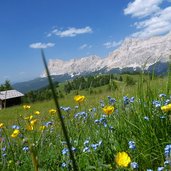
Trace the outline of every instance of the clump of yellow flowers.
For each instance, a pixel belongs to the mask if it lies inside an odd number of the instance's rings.
[[[23,105],[23,108],[26,110],[30,109],[32,107],[29,105]]]

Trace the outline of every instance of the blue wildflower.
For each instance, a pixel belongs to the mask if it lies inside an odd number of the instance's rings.
[[[7,155],[8,154],[4,153],[3,152],[2,157],[6,157]]]
[[[114,104],[116,101],[116,99],[109,96],[108,97],[109,103],[110,105],[114,105]]]
[[[64,155],[67,154],[69,150],[67,149],[69,148],[64,148],[62,151],[63,156]]]
[[[104,102],[102,101],[104,100],[100,100],[100,104],[102,108],[105,106]]]
[[[83,150],[83,152],[90,152],[90,151],[89,147],[85,147]]]
[[[50,120],[49,122],[46,122],[45,125],[47,127],[51,126],[53,124]]]
[[[71,150],[74,152],[76,152],[78,150],[74,147],[73,146]]]
[[[161,93],[160,95],[159,93],[159,97],[162,98],[166,97],[166,94]]]
[[[91,146],[95,151],[97,149],[99,145],[97,144],[91,144]]]
[[[130,104],[129,103],[129,98],[126,96],[123,97],[124,105]]]
[[[69,112],[71,109],[71,107],[60,107],[61,109],[67,112]]]
[[[87,146],[89,144],[89,140],[87,140],[84,142],[84,146]]]
[[[103,123],[103,126],[106,127],[107,127],[107,123]]]
[[[29,148],[30,147],[26,146],[25,147],[24,146],[22,150],[26,152],[27,150],[28,152]]]
[[[131,168],[133,169],[137,169],[138,167],[138,163],[134,162],[131,163]]]
[[[95,120],[94,123],[99,124],[101,124],[105,127],[107,127],[107,123],[106,116],[104,114],[99,120]]]
[[[159,101],[155,100],[151,103],[156,107],[156,108],[161,107],[161,103]]]
[[[86,119],[87,117],[87,113],[83,111],[78,113],[77,113],[73,116],[76,118],[82,118]]]
[[[170,157],[171,155],[171,144],[167,145],[166,146],[164,149],[164,153],[166,158]]]
[[[100,120],[95,120],[94,123],[99,124],[100,122]]]
[[[107,123],[106,116],[103,116],[103,117],[99,119],[100,123],[105,127],[107,127]]]
[[[80,106],[75,106],[75,109],[78,109],[79,107]]]
[[[98,144],[100,147],[102,144],[102,140],[100,140]]]
[[[129,141],[128,144],[130,149],[134,150],[135,148],[136,150],[135,142],[133,141]]]
[[[92,107],[92,111],[95,112],[98,110],[94,107],[93,109]]]
[[[68,166],[67,165],[64,161],[61,166],[62,167],[64,168]]]
[[[109,130],[112,131],[114,130],[114,127],[113,126],[109,126]]]
[[[13,125],[12,128],[12,129],[16,129],[19,130],[20,128],[21,127],[17,125]]]
[[[2,151],[6,151],[6,147],[2,147],[1,151],[2,149]]]
[[[105,117],[101,117],[99,120],[101,124],[102,123],[106,122],[106,118]]]
[[[163,171],[164,169],[164,167],[159,167],[158,166],[157,171]]]
[[[130,103],[133,103],[135,98],[136,97],[132,97],[129,99]]]
[[[160,119],[165,119],[167,117],[165,116],[160,116]]]
[[[166,160],[164,163],[165,168],[166,167],[170,165],[171,165],[171,161]]]
[[[167,99],[164,104],[165,105],[167,105],[171,102],[170,99]]]
[[[91,144],[91,146],[95,151],[100,145],[101,147],[102,141],[99,141],[99,142],[95,144]]]
[[[144,120],[149,121],[149,117],[147,115],[146,117],[145,115]]]
[[[148,169],[145,171],[154,171],[152,169]]]

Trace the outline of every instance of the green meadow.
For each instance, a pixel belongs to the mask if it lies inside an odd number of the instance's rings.
[[[70,93],[64,93],[64,87],[65,83],[61,83],[57,89],[63,92],[63,97],[58,97],[61,112],[68,134],[72,152],[74,156],[78,170],[92,170],[96,171],[121,170],[143,170],[141,171],[171,170],[171,105],[171,81],[170,76],[159,77],[140,74],[130,76],[135,82],[133,84],[126,82],[127,75],[125,74],[122,81],[115,81],[115,87],[109,84],[95,88],[90,87],[85,89],[72,90]],[[25,103],[19,106],[7,108],[0,111],[0,145],[1,149],[0,154],[0,170],[5,171],[33,171],[51,171],[74,170],[70,156],[67,144],[53,99],[49,100],[39,101],[32,103]],[[73,99],[77,95],[84,98],[79,101]]]

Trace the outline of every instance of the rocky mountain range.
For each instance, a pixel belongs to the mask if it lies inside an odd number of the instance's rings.
[[[96,74],[103,73],[117,73],[139,71],[143,70],[152,72],[153,70],[158,74],[163,74],[167,72],[168,67],[168,63],[170,59],[171,51],[171,33],[166,35],[141,40],[133,38],[125,39],[121,45],[121,46],[112,52],[105,58],[101,58],[95,55],[90,56],[77,59],[72,59],[68,61],[65,61],[57,59],[49,61],[48,66],[54,82],[63,82],[72,78],[78,75]],[[12,85],[15,89],[24,93],[29,92],[27,91],[35,90],[39,89],[48,85],[48,81],[45,71],[41,74],[41,78],[36,78],[36,79],[24,82],[16,83]]]
[[[154,37],[146,39],[130,38],[125,39],[121,45],[107,56],[104,58],[94,55],[77,59],[72,59],[68,61],[60,60],[59,59],[49,60],[48,66],[50,71],[51,75],[62,75],[67,74],[71,76],[71,77],[77,75],[95,72],[117,72],[141,70],[149,71],[154,69],[156,73],[161,73],[166,72],[167,68],[167,64],[169,60],[171,53],[171,33],[161,36]],[[45,70],[41,76],[44,77],[46,76]]]

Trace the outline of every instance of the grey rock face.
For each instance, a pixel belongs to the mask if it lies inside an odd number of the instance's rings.
[[[162,64],[166,64],[169,60],[169,56],[171,55],[171,33],[168,34],[163,36],[160,36],[154,37],[147,39],[139,39],[133,38],[125,39],[124,41],[119,48],[110,53],[107,57],[103,58],[101,58],[95,55],[90,56],[77,59],[72,59],[68,61],[58,60],[60,59],[50,60],[48,65],[51,75],[57,75],[68,74],[72,76],[77,75],[79,75],[83,73],[89,73],[104,70],[107,72],[117,69],[121,70],[125,70],[127,68],[132,68],[132,70],[140,69],[147,70],[152,70],[153,66],[154,68],[156,63],[157,65],[157,71],[165,71],[165,67],[167,66]],[[43,72],[42,77],[46,76],[45,72]],[[161,65],[162,68],[160,68],[160,63]]]

